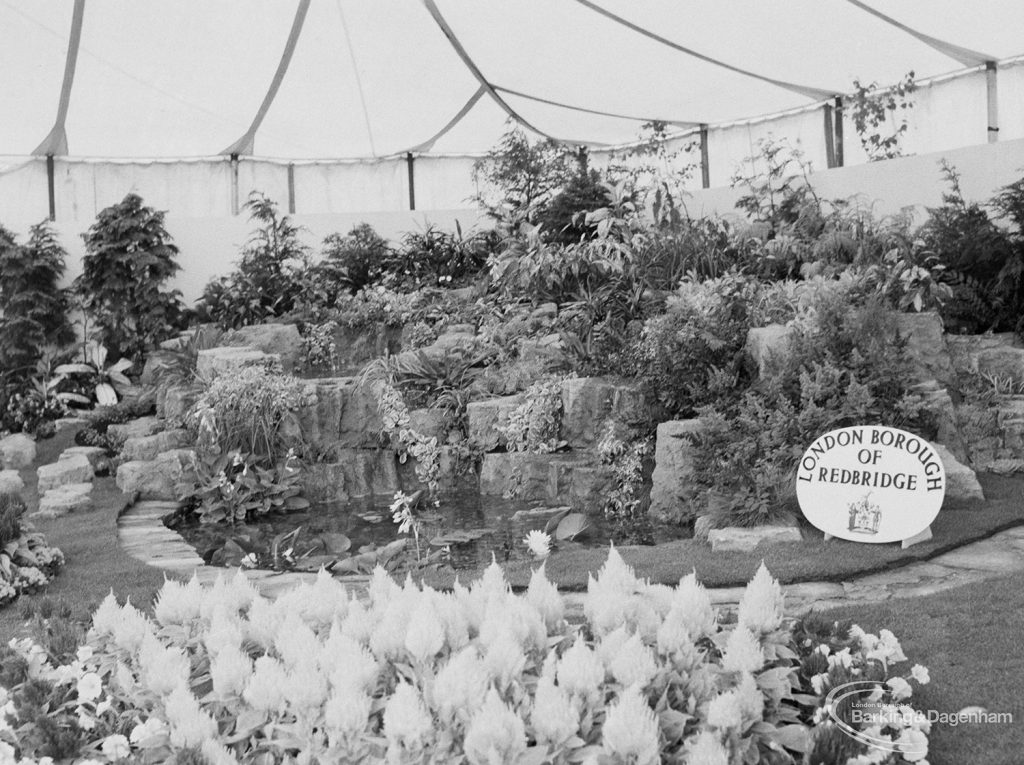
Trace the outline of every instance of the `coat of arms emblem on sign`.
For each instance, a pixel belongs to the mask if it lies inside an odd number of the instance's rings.
[[[852,532],[871,535],[877,534],[881,515],[881,508],[876,504],[869,501],[870,492],[861,499],[849,504],[849,522],[848,529]]]

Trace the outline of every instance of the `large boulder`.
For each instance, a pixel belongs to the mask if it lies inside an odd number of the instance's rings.
[[[139,499],[150,500],[177,500],[181,494],[180,486],[195,477],[195,452],[190,449],[175,449],[160,454],[154,460],[125,462],[118,467],[116,477],[116,484],[121,491],[130,496],[137,495]]]
[[[538,454],[522,452],[484,454],[480,472],[480,494],[487,496],[506,496],[525,501],[558,502],[564,505],[566,499],[575,509],[599,510],[613,481],[609,468],[596,464],[591,458],[569,453]]]
[[[357,327],[337,326],[333,335],[339,372],[353,374],[369,361],[390,354],[395,354],[401,351],[403,346],[401,326],[389,326],[383,323],[377,323]]]
[[[698,419],[666,421],[657,426],[655,449],[655,466],[653,470],[649,512],[654,519],[670,523],[679,523],[692,519],[696,509],[695,501],[697,490],[693,483],[693,469],[694,447],[686,436],[700,431],[701,423]]]
[[[945,468],[946,474],[946,486],[945,497],[955,499],[984,500],[984,494],[974,470],[958,461],[946,446],[937,443],[934,448]]]
[[[428,438],[437,438],[439,443],[443,443],[448,431],[447,421],[445,416],[445,412],[440,409],[430,408],[421,408],[409,411],[409,427],[421,435]]]
[[[484,451],[490,451],[506,444],[506,437],[498,430],[498,426],[507,426],[510,414],[526,399],[521,393],[515,395],[470,402],[467,407],[468,438],[473,445]]]
[[[158,398],[158,415],[163,417],[169,424],[183,424],[189,411],[201,395],[202,391],[199,386],[172,386],[163,390]]]
[[[38,481],[38,490],[41,494],[56,487],[68,484],[84,483],[92,481],[94,474],[94,469],[88,458],[81,454],[75,454],[48,465],[42,465],[37,469]]]
[[[946,341],[953,367],[959,373],[978,373],[980,369],[980,358],[985,355],[988,359],[998,359],[1002,353],[1004,349],[1022,349],[1022,343],[1013,331],[1003,333],[991,333],[979,335],[946,335]],[[984,365],[989,366],[989,361]]]
[[[960,430],[957,412],[952,399],[947,389],[938,387],[937,381],[927,381],[923,384],[916,387],[924,406],[934,419],[936,427],[936,441],[947,446],[953,455],[961,462],[967,462],[969,457],[968,449]]]
[[[16,433],[0,438],[0,460],[4,469],[19,469],[30,466],[36,458],[36,445],[34,439],[23,433]]]
[[[281,356],[276,353],[267,353],[256,348],[224,346],[198,351],[196,370],[197,376],[208,382],[221,375],[234,373],[243,368],[254,366],[264,367],[270,370],[281,370]]]
[[[304,399],[307,403],[293,417],[285,421],[284,435],[301,437],[315,449],[322,451],[343,448],[372,448],[378,446],[382,423],[377,411],[377,400],[369,386],[359,386],[355,377],[324,378],[308,381],[304,387]]]
[[[281,366],[284,372],[291,373],[299,366],[302,350],[302,338],[295,324],[261,324],[242,327],[226,334],[222,341],[225,346],[243,346],[256,349],[270,355],[276,355],[280,358]]]
[[[92,483],[76,483],[74,484],[66,484],[46,491],[40,496],[38,509],[30,516],[35,519],[60,517],[70,513],[87,511],[93,509],[93,502],[90,494],[92,487]]]
[[[789,352],[789,344],[794,331],[792,327],[778,324],[773,324],[762,327],[751,328],[748,332],[745,345],[745,351],[757,372],[758,377],[763,377],[769,372],[773,365],[783,363]]]
[[[77,455],[81,455],[86,457],[95,470],[104,465],[107,461],[106,451],[102,447],[92,446],[74,446],[64,450],[59,457],[60,461]]]
[[[338,462],[326,463],[315,463],[302,470],[300,477],[304,496],[315,502],[346,502],[353,499],[390,495],[402,488],[394,452],[382,449],[339,449]]]
[[[11,469],[12,470],[0,470],[0,494],[20,494],[25,488],[24,482],[20,475],[19,471]]]
[[[639,383],[630,381],[621,381],[603,377],[569,378],[563,381],[561,388],[562,408],[561,435],[571,448],[584,449],[594,447],[601,438],[607,421],[614,420],[629,429],[645,430],[653,420],[653,404]]]
[[[1002,346],[977,352],[977,370],[980,374],[1009,379],[1018,384],[1024,383],[1024,348]]]
[[[121,450],[121,457],[123,461],[143,461],[156,459],[160,453],[192,445],[189,433],[183,429],[175,429],[158,432],[151,435],[133,437],[125,440]]]
[[[954,379],[954,370],[945,336],[941,317],[934,312],[902,313],[897,315],[897,328],[901,337],[907,338],[907,355],[912,367],[914,377],[918,380],[936,379],[942,386],[949,385]]]

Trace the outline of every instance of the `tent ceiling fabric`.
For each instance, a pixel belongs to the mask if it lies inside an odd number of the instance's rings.
[[[814,95],[848,92],[853,81],[893,83],[912,69],[920,79],[962,69],[974,54],[1002,59],[1023,54],[1024,3],[1014,0],[664,0],[396,0],[311,0],[290,61],[252,141],[253,155],[294,159],[386,156],[410,150],[438,153],[477,153],[495,144],[508,119],[500,101],[543,134],[599,146],[635,140],[642,120],[657,117],[680,125],[727,122],[814,104]],[[85,0],[81,39],[64,129],[70,156],[145,158],[211,156],[246,137],[275,78],[300,3],[296,0]],[[0,0],[0,100],[6,115],[0,122],[0,155],[30,155],[55,127],[75,3],[58,0]],[[462,57],[431,13],[433,5],[463,52]]]

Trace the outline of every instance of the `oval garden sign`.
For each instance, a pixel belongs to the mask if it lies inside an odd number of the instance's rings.
[[[908,432],[886,426],[854,426],[831,431],[817,438],[802,456],[798,469],[796,485],[799,504],[807,520],[826,534],[851,541],[885,543],[907,540],[925,532],[938,514],[944,498],[946,481],[945,469],[936,451],[926,440]]]

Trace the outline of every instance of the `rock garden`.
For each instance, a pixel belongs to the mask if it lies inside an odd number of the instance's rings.
[[[0,603],[14,639],[0,658],[0,760],[133,762],[810,763],[926,762],[929,729],[908,705],[930,673],[898,640],[899,620],[872,633],[817,613],[840,606],[872,623],[879,602],[938,594],[1024,569],[1024,231],[1024,180],[1002,189],[985,205],[963,199],[952,167],[944,203],[923,218],[878,218],[859,200],[822,200],[799,171],[800,157],[765,151],[772,172],[748,184],[737,220],[691,218],[680,199],[580,169],[568,187],[526,202],[507,181],[490,230],[424,229],[390,243],[365,225],[328,237],[316,253],[272,200],[254,193],[247,204],[253,232],[231,273],[209,283],[194,308],[166,286],[179,265],[162,216],[134,194],[101,212],[87,233],[83,273],[62,290],[65,253],[45,223],[23,243],[0,228],[0,355],[4,370],[0,487]],[[906,548],[829,539],[803,519],[795,488],[798,459],[820,433],[863,423],[899,427],[932,444],[945,469],[947,493],[929,539]],[[854,681],[870,702],[907,713],[848,736],[834,691]],[[87,623],[75,609],[98,607]]]

